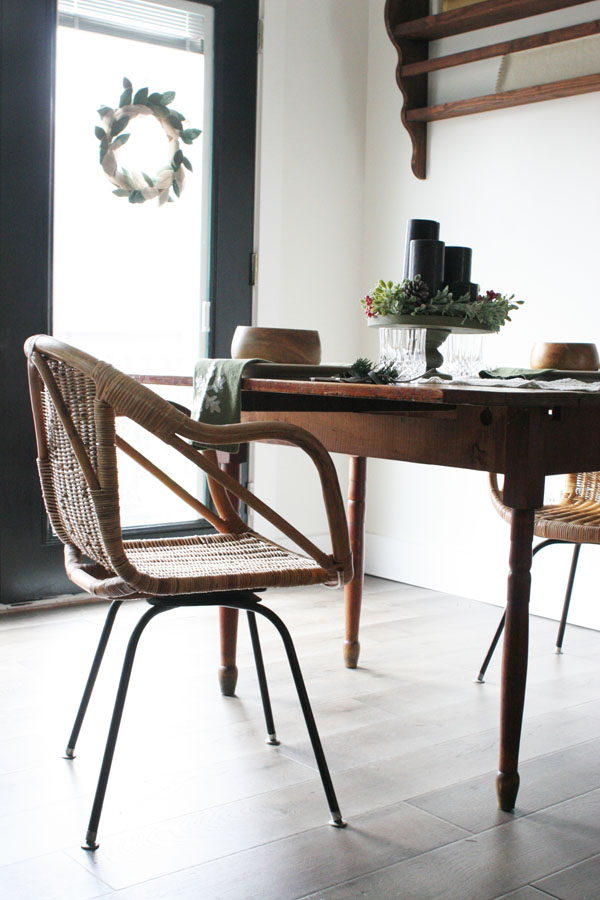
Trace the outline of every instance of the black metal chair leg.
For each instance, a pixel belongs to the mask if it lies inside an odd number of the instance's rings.
[[[478,674],[473,680],[477,683],[484,683],[484,677],[505,625],[505,619],[506,615],[504,612],[499,624]],[[557,539],[548,539],[543,541],[534,547],[532,553],[532,558],[541,550],[548,546],[555,544],[561,544],[567,542]]]
[[[130,637],[126,651],[103,759],[85,841],[82,847],[87,850],[95,850],[99,846],[96,840],[99,823],[116,743],[133,664],[138,642],[145,627],[156,615],[174,607],[168,606],[152,606],[139,620]]]
[[[84,691],[64,756],[67,759],[73,759],[75,755],[74,751],[96,680],[117,612],[123,601],[117,600],[112,602],[109,608]]]
[[[474,680],[479,683],[484,683],[484,677],[488,666],[495,651],[496,647],[504,629],[506,616],[505,611],[502,616],[495,634],[493,638],[482,665],[479,673]]]
[[[324,753],[306,689],[291,635],[282,620],[269,608],[256,606],[256,611],[271,621],[279,632],[282,638],[304,717],[332,818],[330,824],[335,827],[344,828],[346,824],[341,815]]]
[[[568,582],[556,642],[555,652],[559,654],[562,653],[562,647],[570,604],[572,591],[574,583],[581,546],[581,544],[575,544],[572,559]]]
[[[257,673],[263,707],[267,732],[266,743],[276,746],[280,744],[276,734],[267,682],[255,613],[247,609],[247,616]]]

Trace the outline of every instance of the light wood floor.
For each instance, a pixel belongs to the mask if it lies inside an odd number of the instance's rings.
[[[494,781],[498,744],[499,660],[494,660],[485,686],[471,681],[500,613],[493,607],[408,586],[368,578],[363,615],[361,667],[352,672],[341,665],[342,594],[320,589],[271,592],[267,602],[283,616],[294,636],[347,828],[333,830],[278,637],[260,622],[280,747],[267,746],[245,622],[240,635],[238,697],[226,699],[217,692],[217,616],[215,610],[170,612],[151,623],[140,645],[95,854],[81,850],[124,641],[143,604],[131,602],[122,609],[73,762],[61,758],[105,610],[102,604],[0,618],[0,897],[10,900],[84,900],[103,896],[121,900],[422,900],[545,900],[598,900],[600,896],[600,633],[568,627],[563,657],[553,654],[555,623],[533,618],[519,804],[515,814],[500,813],[495,806]]]

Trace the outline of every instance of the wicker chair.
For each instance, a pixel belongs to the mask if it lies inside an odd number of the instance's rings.
[[[571,597],[580,551],[582,544],[600,544],[600,472],[569,474],[566,478],[562,496],[559,502],[536,510],[534,524],[534,535],[545,539],[533,548],[533,557],[545,547],[555,544],[573,544],[573,554],[556,642],[555,652],[561,653]],[[493,505],[502,518],[510,524],[512,510],[503,503],[502,493],[499,489],[496,474],[490,474],[490,492]],[[485,674],[505,625],[504,612],[476,680],[483,683]]]
[[[183,606],[217,606],[247,611],[269,742],[277,742],[255,618],[258,613],[272,622],[282,636],[334,825],[344,826],[289,631],[275,613],[261,604],[256,592],[266,588],[322,584],[336,586],[352,579],[352,565],[344,508],[333,463],[322,445],[307,431],[281,423],[256,423],[216,427],[200,424],[149,389],[105,363],[47,336],[34,336],[25,344],[38,453],[38,467],[46,509],[53,528],[65,546],[65,567],[70,580],[91,595],[112,600],[65,755],[71,759],[117,611],[125,599],[144,598],[149,606],[130,635],[84,847],[94,851],[101,813],[136,648],[145,626],[158,614]],[[318,470],[328,517],[333,553],[325,553],[217,465],[215,450],[197,450],[194,441],[206,446],[273,439],[298,446],[308,454]],[[216,534],[148,540],[123,540],[120,519],[116,448],[122,450],[173,490],[216,529]],[[199,502],[116,434],[116,416],[126,416],[161,439],[205,472],[216,512]],[[255,532],[239,517],[231,497],[240,499],[277,527],[308,556],[286,550]]]

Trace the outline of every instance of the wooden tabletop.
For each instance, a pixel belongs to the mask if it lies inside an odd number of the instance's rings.
[[[391,403],[436,403],[450,405],[466,405],[523,408],[541,408],[596,406],[600,405],[600,392],[584,391],[562,391],[533,388],[486,387],[483,379],[481,386],[457,385],[450,382],[430,384],[408,384],[385,385],[253,376],[242,379],[242,391],[267,394],[301,395],[305,396],[387,401]],[[132,377],[146,384],[193,387],[193,377],[172,375],[137,375]]]
[[[252,377],[243,379],[242,386],[243,391],[338,398],[375,399],[393,402],[434,403],[462,405],[554,408],[560,406],[576,407],[589,405],[594,406],[600,405],[600,392],[582,391],[560,391],[529,388],[485,387],[485,380],[481,386],[455,385],[451,383],[379,385],[340,382],[288,380]]]

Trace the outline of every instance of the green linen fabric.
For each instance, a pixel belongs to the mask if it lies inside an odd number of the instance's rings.
[[[236,424],[240,422],[241,406],[241,383],[246,365],[265,361],[260,359],[198,359],[194,372],[192,418],[205,424],[218,425]],[[239,450],[239,445],[227,445],[219,446],[194,444],[201,449],[216,449],[235,453]]]
[[[480,371],[478,375],[482,378],[494,378],[498,379],[521,378],[535,380],[546,380],[563,377],[558,370],[552,369],[531,369],[519,368],[502,367],[493,369]]]

